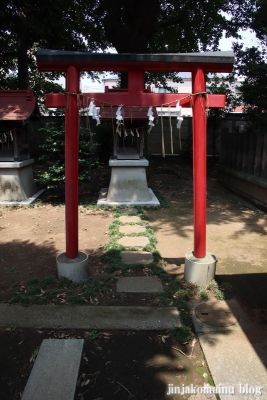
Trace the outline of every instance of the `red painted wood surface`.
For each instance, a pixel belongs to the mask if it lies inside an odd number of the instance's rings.
[[[194,206],[194,255],[198,258],[204,258],[206,255],[206,100],[205,95],[199,95],[194,98],[193,111],[193,182],[194,200],[193,198]],[[193,93],[204,92],[206,88],[205,75],[202,69],[198,68],[192,75],[193,81]]]
[[[95,93],[83,93],[84,97],[88,96],[95,99],[95,106],[101,106],[101,102],[106,102],[108,105],[113,104],[117,106],[121,104],[125,106],[142,106],[146,107],[155,106],[172,102],[171,106],[176,107],[176,102],[186,97],[186,98],[179,103],[183,107],[192,107],[192,97],[187,93],[184,94],[180,93],[175,94],[171,93],[154,93],[140,92],[134,96],[134,102],[132,99],[132,93],[128,91],[129,92]],[[67,103],[67,95],[62,93],[46,94],[46,106],[49,108],[62,107],[66,107]],[[208,106],[212,108],[225,108],[226,96],[224,95],[209,94],[207,97]],[[83,100],[81,95],[80,102],[81,107],[83,104]]]
[[[69,96],[65,116],[65,210],[66,232],[66,254],[69,259],[77,258],[78,254],[78,162],[79,140],[79,109],[77,103],[77,97],[75,94],[79,92],[79,71],[74,67],[72,66],[68,68],[66,76],[66,90],[74,94]]]
[[[65,121],[66,125],[65,152],[66,186],[66,236],[67,258],[75,258],[78,254],[78,143],[79,121],[78,108],[88,106],[88,97],[95,98],[95,106],[115,105],[147,107],[164,105],[171,102],[170,106],[175,106],[179,100],[182,107],[193,107],[193,129],[194,211],[194,254],[198,259],[206,256],[206,107],[225,108],[226,95],[215,95],[197,94],[206,90],[205,81],[205,73],[212,72],[231,72],[233,65],[233,56],[221,54],[222,58],[218,59],[218,55],[212,54],[203,54],[199,59],[191,54],[179,55],[100,55],[84,54],[76,52],[56,52],[43,50],[37,55],[38,67],[40,71],[66,71],[66,94],[47,94],[46,99],[47,108],[66,107],[66,114]],[[145,71],[176,72],[192,72],[193,78],[193,96],[188,98],[188,94],[181,94],[151,93],[145,92],[144,75]],[[110,91],[103,93],[86,93],[82,96],[77,96],[79,89],[79,71],[129,71],[128,91]]]

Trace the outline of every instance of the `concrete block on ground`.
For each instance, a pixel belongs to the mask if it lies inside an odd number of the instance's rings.
[[[73,400],[75,395],[77,381],[84,342],[84,339],[45,339],[43,341],[28,381],[21,400]]]
[[[135,233],[142,233],[146,232],[146,228],[142,226],[138,225],[124,225],[119,227],[119,232],[123,234],[128,235]]]
[[[138,210],[136,208],[132,207],[127,207],[123,208],[119,208],[121,209],[119,211],[128,215],[134,215],[138,214]]]
[[[160,307],[100,306],[75,306],[51,305],[45,306],[35,305],[28,307],[24,307],[15,305],[9,306],[0,303],[0,325],[5,326],[28,327],[42,329],[48,328],[49,329],[110,329],[118,330],[122,329],[145,330],[153,330],[170,329],[181,326],[180,314],[176,307]]]
[[[243,311],[235,299],[224,301],[217,301],[225,307],[228,307],[236,318],[237,322],[233,325],[224,327],[222,326],[212,326],[200,321],[196,314],[196,309],[200,302],[190,302],[190,306],[193,323],[198,335],[201,346],[216,388],[220,388],[219,396],[221,400],[247,400],[267,398],[267,377],[266,362],[261,354],[261,349],[264,345],[262,338],[258,339],[254,324]]]
[[[125,247],[144,247],[149,244],[149,240],[147,237],[143,236],[137,236],[135,237],[131,236],[126,236],[119,239],[118,239],[117,243],[120,244]]]
[[[157,278],[148,276],[143,276],[145,277],[122,277],[118,279],[117,284],[117,292],[134,293],[154,293],[163,292],[163,288],[162,284]]]
[[[138,216],[121,216],[117,219],[123,223],[137,223],[142,221],[140,217]]]
[[[153,262],[153,257],[151,253],[150,252],[140,251],[123,251],[120,253],[122,262],[126,264],[141,264],[146,265],[152,262]]]

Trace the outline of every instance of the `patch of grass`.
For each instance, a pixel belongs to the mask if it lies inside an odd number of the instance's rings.
[[[185,343],[190,341],[193,335],[190,328],[187,326],[183,325],[183,326],[176,328],[173,329],[170,333],[170,337],[174,340],[181,344]]]
[[[89,335],[90,335],[90,339],[95,340],[99,338],[99,334],[97,330],[92,330],[94,331],[91,331]]]
[[[216,299],[221,300],[225,300],[228,296],[229,298],[229,293],[226,293],[226,290],[224,288],[220,288],[218,284],[215,280],[212,280],[208,286],[207,289],[213,293],[216,298]]]
[[[213,292],[217,300],[225,300],[225,296],[223,292],[219,289],[215,289],[214,291],[213,289]]]
[[[67,296],[67,300],[70,304],[75,305],[79,305],[79,304],[81,305],[86,303],[84,298],[83,298],[79,295],[74,294],[70,294]]]
[[[104,294],[108,296],[111,289],[112,277],[102,281],[95,280],[82,283],[74,283],[66,278],[62,277],[58,279],[52,276],[48,276],[42,279],[32,278],[27,281],[25,285],[17,285],[14,287],[15,291],[11,299],[11,303],[18,303],[25,306],[33,304],[83,304],[88,303],[95,304],[99,304]]]
[[[203,288],[200,288],[198,294],[198,295],[201,299],[205,301],[209,300],[209,296],[210,298],[208,291]]]

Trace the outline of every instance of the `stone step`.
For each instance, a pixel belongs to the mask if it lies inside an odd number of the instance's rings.
[[[149,240],[147,237],[143,236],[137,236],[135,237],[131,236],[126,236],[119,239],[118,239],[117,243],[120,244],[125,247],[144,247],[149,244]]]
[[[83,348],[84,343],[84,339],[45,339],[43,341],[22,397],[22,400],[73,400],[75,395],[76,387]]]
[[[122,262],[126,264],[141,264],[145,265],[149,264],[153,262],[153,257],[151,253],[150,252],[140,251],[121,251],[120,255],[121,257]]]
[[[148,276],[143,276],[145,277],[122,277],[118,279],[117,284],[117,292],[132,293],[156,293],[163,292],[163,288],[162,284],[157,278]]]
[[[135,208],[131,207],[128,207],[124,208],[120,208],[120,211],[125,214],[130,215],[134,215],[138,214],[138,210]]]
[[[119,228],[119,232],[125,234],[125,235],[129,235],[135,233],[142,233],[146,232],[146,228],[142,226],[138,225],[126,225],[124,226],[120,226]]]
[[[45,306],[41,305],[36,305],[25,307],[14,305],[9,306],[0,303],[0,326],[4,327],[13,325],[17,327],[26,328],[28,327],[42,329],[75,329],[134,329],[138,330],[147,329],[153,329],[157,330],[166,329],[171,329],[181,325],[179,313],[176,307],[155,307],[101,306],[89,306],[49,305]]]
[[[117,219],[123,223],[138,223],[142,221],[140,217],[136,216],[121,216]]]

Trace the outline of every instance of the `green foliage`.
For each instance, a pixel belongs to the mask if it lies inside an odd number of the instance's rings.
[[[235,44],[234,48],[237,64],[234,72],[243,78],[242,82],[239,88],[241,95],[242,102],[244,105],[244,115],[246,120],[249,124],[249,129],[254,131],[257,130],[266,130],[267,126],[267,72],[266,51],[264,48],[260,49],[255,47],[243,49],[243,45]]]
[[[30,278],[25,285],[16,285],[16,290],[11,299],[11,303],[18,303],[27,306],[31,304],[69,304],[76,305],[89,303],[99,303],[98,296],[102,297],[103,294],[109,295],[111,287],[112,279],[109,278],[105,280],[101,281],[96,280],[92,281],[87,281],[83,283],[75,283],[64,277],[58,279],[53,276],[47,276],[42,279]]]
[[[90,332],[90,338],[93,340],[95,340],[99,338],[99,334],[97,330],[94,330]]]
[[[144,12],[144,2],[137,0],[98,0],[77,1],[65,0],[43,1],[26,0],[22,2],[11,0],[3,0],[0,5],[1,19],[0,36],[1,54],[0,81],[1,87],[16,89],[25,89],[30,85],[38,95],[43,97],[44,85],[58,74],[38,73],[35,58],[36,48],[44,48],[83,51],[106,51],[111,47],[115,48],[119,53],[187,52],[216,49],[223,32],[228,36],[238,37],[238,29],[244,29],[250,26],[256,10],[255,3],[248,0],[214,0],[211,7],[210,2],[205,0],[172,0],[168,1],[150,0],[146,3],[149,12]],[[161,86],[166,84],[166,77],[148,75],[148,82],[152,81]],[[176,74],[171,74],[173,79],[179,79]],[[60,91],[59,86],[52,91]],[[266,0],[260,0],[260,4]]]
[[[202,288],[200,288],[198,294],[201,299],[205,301],[209,300],[209,295],[208,291]]]
[[[226,296],[225,295],[223,291],[221,289],[218,284],[215,280],[212,280],[208,286],[207,289],[211,291],[215,296],[218,300],[224,300]],[[224,290],[226,289],[221,288]]]
[[[186,342],[190,341],[193,335],[189,327],[184,325],[178,328],[174,328],[170,333],[170,337],[175,340],[179,343],[182,344]]]
[[[37,176],[36,180],[40,185],[44,185],[50,188],[57,187],[65,181],[64,171],[64,131],[62,126],[57,126],[52,124],[46,128],[40,129],[45,131],[48,135],[45,144],[40,146],[44,154],[40,158],[40,162],[47,162],[49,166],[47,171],[44,172]],[[88,128],[81,128],[79,142],[79,180],[90,180],[90,169],[99,167],[99,161],[96,155],[95,155],[98,144],[92,143],[91,140],[91,134]]]

